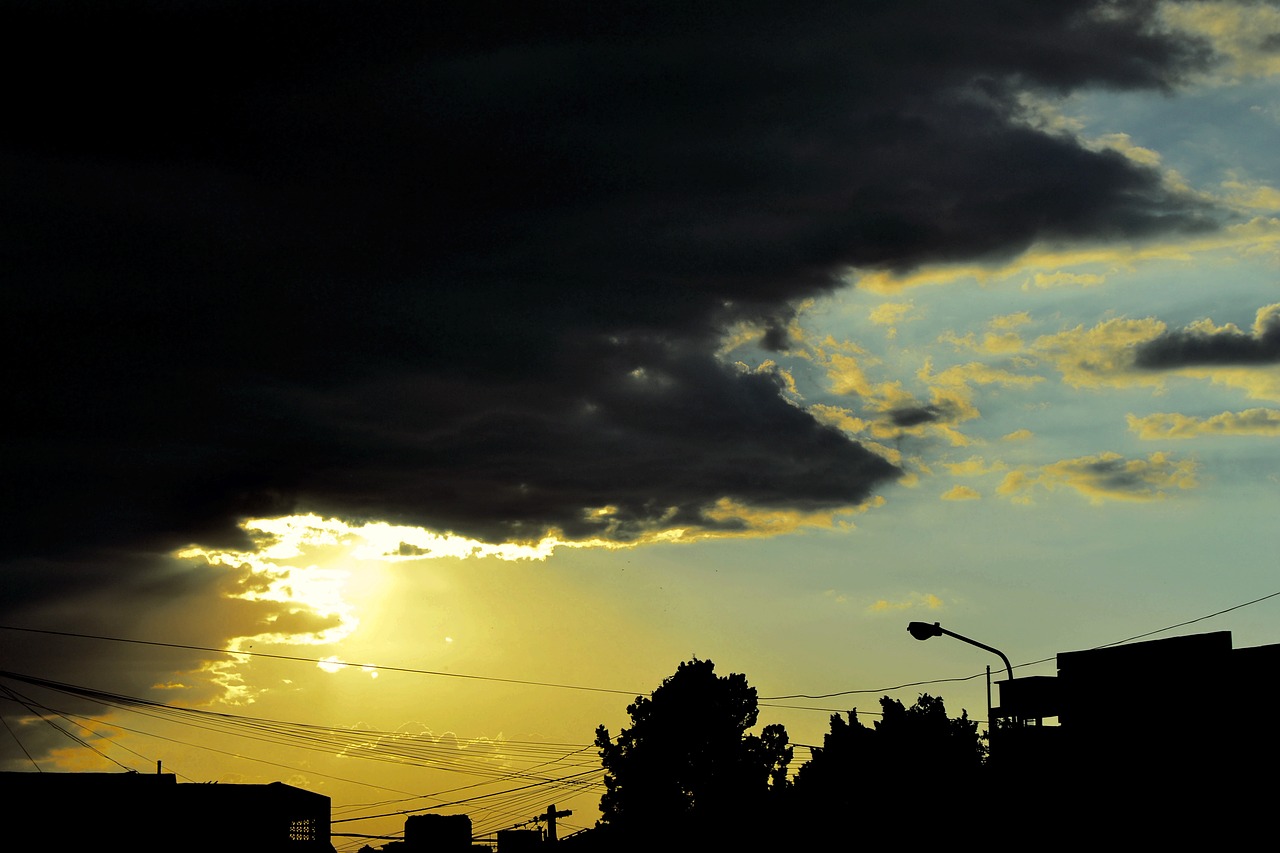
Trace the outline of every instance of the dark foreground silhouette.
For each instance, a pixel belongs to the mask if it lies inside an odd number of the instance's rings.
[[[55,850],[62,851],[130,850],[145,853],[175,851],[198,853],[232,853],[236,850],[257,853],[334,853],[330,840],[330,797],[277,782],[266,784],[179,784],[171,773],[0,773],[0,797],[6,816],[3,849],[15,851]]]
[[[1269,714],[1276,707],[1280,644],[1233,650],[1230,633],[1218,632],[1057,655],[1057,675],[1009,679],[999,683],[1001,705],[993,709],[989,738],[965,712],[949,718],[942,699],[922,693],[910,707],[886,696],[880,700],[880,718],[865,726],[856,710],[831,716],[829,730],[808,761],[790,775],[793,747],[783,726],[771,725],[752,735],[758,716],[757,694],[742,674],[717,675],[711,660],[686,661],[652,693],[629,704],[630,724],[614,736],[602,725],[595,734],[605,776],[600,821],[590,830],[556,838],[555,818],[570,814],[548,804],[543,830],[506,831],[498,836],[499,853],[563,847],[569,851],[818,850],[882,844],[936,843],[972,836],[1002,845],[1236,849],[1270,832],[1280,735]],[[93,850],[124,847],[136,851],[333,852],[329,839],[329,798],[286,785],[177,784],[171,774],[0,773],[0,799],[7,813],[3,850]],[[378,850],[459,853],[474,849],[470,820],[464,815],[419,815],[406,822],[405,837]]]

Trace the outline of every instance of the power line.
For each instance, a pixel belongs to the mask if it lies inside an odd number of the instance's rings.
[[[587,767],[581,774],[599,773],[599,767],[579,758],[591,745],[543,742],[471,740],[470,748],[487,747],[485,752],[467,755],[468,744],[427,734],[329,727],[180,707],[0,670],[0,676],[125,711],[194,728],[274,744],[366,759],[485,777],[487,781],[463,787],[476,787],[519,779],[530,780],[532,786],[549,785],[565,788],[564,769]],[[296,771],[301,768],[217,749],[210,745],[189,743],[116,723],[119,729],[220,754]],[[86,719],[53,708],[0,686],[0,695],[21,703],[29,713],[52,725],[45,713],[68,719]],[[406,795],[400,802],[439,796],[420,795],[311,770],[307,773]],[[521,767],[503,769],[503,764],[515,761],[530,762]],[[85,746],[84,741],[58,727],[65,735]]]
[[[394,672],[552,688],[633,696],[643,695],[637,692],[605,688],[439,671],[393,666],[320,659],[301,656],[246,651],[182,644],[42,629],[0,625],[0,630],[4,630],[167,648],[207,652],[234,656],[253,657],[335,666],[340,666],[385,672]]]
[[[410,815],[430,809],[447,808],[495,797],[528,790],[549,783],[545,782],[536,782],[525,785],[490,793],[433,805],[417,809],[409,809],[380,814],[332,820],[332,824],[352,822],[380,818]],[[595,769],[580,772],[554,780],[547,780],[552,783],[564,783],[581,784],[582,777],[596,775],[602,773],[602,769]]]
[[[1280,590],[1259,598],[1229,607],[1222,610],[1169,626],[1110,643],[1094,647],[1095,649],[1106,648],[1130,642],[1170,630],[1183,627],[1221,615],[1280,596]]]
[[[0,678],[16,680],[111,707],[209,731],[222,731],[241,737],[327,752],[429,768],[493,777],[481,782],[433,794],[409,795],[397,802],[430,801],[429,805],[364,815],[352,814],[369,806],[349,808],[346,817],[333,821],[339,823],[381,819],[470,804],[489,816],[484,821],[493,826],[507,826],[515,817],[545,806],[547,802],[566,802],[587,794],[597,796],[603,785],[600,766],[584,759],[591,745],[525,741],[470,741],[473,746],[492,746],[494,751],[459,763],[467,747],[453,738],[436,738],[430,734],[332,728],[186,708],[0,671]],[[21,703],[24,708],[82,746],[87,746],[108,760],[114,760],[48,719],[48,715],[80,720],[0,684],[0,697]],[[490,786],[521,779],[525,784],[443,802],[440,794]],[[217,749],[206,744],[185,744],[232,757],[295,770],[300,768]],[[114,728],[174,743],[184,742],[115,723]],[[321,772],[313,767],[304,772],[356,784],[368,784]],[[524,767],[511,767],[513,761],[524,763]]]
[[[893,686],[870,689],[855,689],[824,694],[794,694],[759,698],[761,703],[779,700],[798,699],[823,699],[849,695],[883,693],[919,686],[925,686],[933,684],[948,683],[968,681],[985,676],[985,671],[968,676],[916,681]],[[829,709],[797,708],[803,710],[831,710]],[[797,707],[773,705],[772,707]],[[1032,664],[1020,664],[1017,666],[1026,666]]]
[[[362,669],[423,675],[620,695],[633,697],[646,695],[647,691],[634,691],[569,684],[382,665],[327,660],[302,656],[237,650],[53,630],[0,625],[3,630],[214,653],[233,656],[256,657],[305,663],[350,667]],[[892,692],[909,688],[974,680],[986,676],[985,671],[965,676],[914,681],[888,687],[849,690],[820,694],[803,693],[758,697],[759,702],[764,703],[795,699],[825,699],[843,696]],[[1280,596],[1280,590],[1267,595],[1188,620],[1094,647],[1107,648],[1152,636],[1209,619]],[[1014,664],[1015,670],[1054,661],[1055,656]],[[833,709],[773,705],[765,706],[828,712]]]
[[[917,681],[879,689],[858,689],[822,694],[795,694],[765,697],[759,697],[760,702],[796,699],[823,699],[850,695],[889,692],[906,688],[936,684],[962,682],[984,677],[986,671],[967,676]],[[1092,647],[1092,649],[1110,648],[1203,621],[1280,596],[1280,590],[1267,595],[1188,620],[1149,631],[1120,640]],[[1056,660],[1056,656],[1015,664],[1014,669],[1038,665]]]

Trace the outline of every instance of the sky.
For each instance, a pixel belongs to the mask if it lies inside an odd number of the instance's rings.
[[[391,815],[335,825],[335,831],[395,834],[402,814],[468,797],[477,829],[506,828],[556,803],[590,826],[599,794],[594,727],[626,725],[626,705],[695,656],[746,676],[761,696],[760,724],[784,723],[796,744],[819,745],[830,714],[929,692],[985,721],[987,652],[947,639],[911,640],[906,622],[930,621],[1004,651],[1024,675],[1052,675],[1054,654],[1146,635],[1231,630],[1236,647],[1280,642],[1273,528],[1280,474],[1280,6],[1273,2],[556,3],[552,4],[237,0],[5,3],[9,97],[0,139],[7,387],[1,622],[0,768],[12,770],[167,769],[190,781],[290,782],[332,796],[335,817]],[[50,692],[40,679],[168,705],[296,725],[264,740],[98,697]],[[1197,675],[1169,689],[1179,706],[1209,707],[1213,684]],[[348,734],[309,750],[294,741],[304,725]]]

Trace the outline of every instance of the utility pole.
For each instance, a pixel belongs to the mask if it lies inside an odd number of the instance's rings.
[[[570,816],[574,813],[570,810],[557,811],[555,805],[553,804],[548,806],[546,813],[535,818],[535,820],[540,822],[545,821],[547,824],[547,842],[553,844],[557,842],[557,827],[556,822],[557,818]]]

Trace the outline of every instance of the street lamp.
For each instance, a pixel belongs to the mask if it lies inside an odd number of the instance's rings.
[[[1005,664],[1010,682],[1014,677],[1010,661],[1004,653],[990,646],[942,628],[939,623],[910,622],[908,626],[908,631],[915,639],[923,641],[936,636],[946,635],[991,652],[999,656]],[[990,667],[987,667],[987,692],[988,720],[992,720],[991,699]]]
[[[923,641],[936,636],[946,635],[991,652],[999,656],[1005,664],[1010,681],[1014,678],[1010,661],[1004,653],[988,645],[984,644],[942,628],[939,623],[910,622],[908,626],[908,631],[915,639]]]

